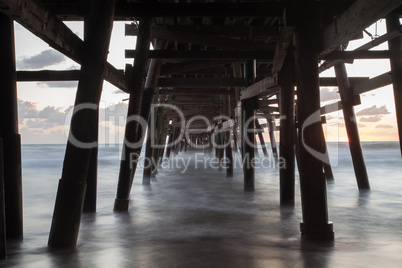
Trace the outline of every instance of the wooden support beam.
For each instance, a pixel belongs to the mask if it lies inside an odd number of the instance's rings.
[[[284,12],[282,20],[283,26],[280,33],[279,38],[277,42],[274,59],[273,62],[272,73],[278,73],[281,69],[284,63],[289,48],[292,44],[295,27],[292,20],[294,20],[293,15],[295,15],[292,8],[288,7]]]
[[[17,71],[17,81],[20,82],[53,81],[78,81],[79,79],[80,74],[80,70],[69,70],[65,71],[53,70],[43,70],[39,71]]]
[[[275,107],[269,106],[262,107],[260,106],[257,110],[260,112],[268,113],[268,114],[276,112],[279,112],[279,107]]]
[[[244,89],[240,92],[241,96],[240,99],[243,100],[254,97],[274,94],[279,91],[278,82],[278,78],[277,74],[274,74],[274,75],[267,77],[260,81],[251,85]]]
[[[84,202],[86,187],[86,183],[91,156],[92,148],[97,145],[96,139],[98,131],[97,119],[98,117],[97,109],[92,107],[98,107],[101,96],[101,92],[103,81],[103,75],[105,68],[113,24],[113,20],[115,0],[108,0],[104,1],[92,1],[88,23],[88,34],[85,43],[85,48],[84,52],[86,56],[82,63],[81,74],[77,91],[73,118],[72,116],[69,139],[67,144],[62,174],[59,184],[54,211],[53,219],[50,232],[48,246],[54,248],[74,248],[77,242],[82,210]],[[83,105],[88,105],[89,103],[91,107],[81,111]]]
[[[365,93],[375,89],[383,87],[392,84],[392,80],[393,80],[391,73],[392,72],[388,72],[383,74],[365,81],[360,82],[353,85],[352,88],[354,95],[357,95]]]
[[[86,184],[87,183],[83,208],[83,212],[92,212],[92,213],[96,212],[97,193],[98,157],[98,145],[91,149],[89,166],[88,168]],[[90,22],[88,17],[84,19],[84,42],[90,38],[91,38],[90,33]],[[99,107],[98,105],[97,110],[96,125],[99,125]],[[98,144],[99,141],[99,136],[97,132],[95,139]]]
[[[15,54],[14,31],[14,25],[12,20],[4,14],[0,13],[0,79],[1,83],[0,98],[0,134],[3,138],[4,168],[4,177],[6,221],[6,236],[10,239],[23,240],[23,207],[22,184],[21,159],[21,140],[18,128],[18,109],[17,98],[16,75]]]
[[[10,16],[27,29],[47,43],[52,47],[78,63],[81,64],[84,59],[84,42],[66,26],[63,22],[38,0],[1,0],[0,11]],[[108,63],[106,63],[104,74],[106,80],[120,89],[127,92],[127,81],[123,73]]]
[[[402,153],[402,77],[402,36],[400,36],[394,39],[393,39],[388,42],[390,54],[391,55],[390,59],[391,71],[393,84],[394,100],[395,98],[396,116],[397,120],[399,137],[401,153]],[[391,32],[401,28],[399,15],[395,14],[389,14],[386,19],[387,27],[387,31]]]
[[[275,137],[274,132],[276,129],[275,121],[271,118],[269,118],[267,119],[268,125],[268,129],[270,140],[271,148],[273,153],[273,157],[274,157],[276,164],[278,161],[278,153],[276,141]]]
[[[205,34],[190,32],[180,31],[172,27],[152,27],[152,37],[158,39],[179,42],[195,44],[206,46],[226,48],[229,49],[233,49],[242,51],[257,50],[265,51],[266,50],[271,51],[275,48],[271,45],[263,42],[251,41],[253,40],[236,39],[224,37],[215,36],[210,34]]]
[[[355,37],[362,31],[373,23],[380,19],[401,5],[400,0],[384,0],[380,1],[374,0],[357,0],[342,14],[337,18],[321,32],[320,37],[322,44],[320,49],[321,53],[321,56],[325,56],[339,48],[339,47]]]
[[[295,98],[294,83],[293,84],[294,76],[294,63],[294,59],[289,59],[285,63],[279,75],[280,93],[279,91],[280,124],[280,141],[279,148],[280,158],[285,161],[286,165],[280,166],[280,205],[294,205],[295,195],[295,135],[296,131],[295,126],[295,107],[294,102]]]
[[[211,60],[207,61],[203,60],[198,60],[194,61],[187,61],[173,64],[165,65],[163,67],[160,75],[178,74],[180,73],[193,71],[202,69],[210,67],[222,65],[234,62],[232,61],[224,61],[220,60],[216,61]]]
[[[301,195],[302,199],[302,206],[303,220],[300,226],[303,238],[313,240],[333,240],[334,236],[332,223],[328,221],[328,212],[326,192],[326,183],[323,172],[322,161],[311,154],[311,152],[320,152],[321,146],[321,122],[310,123],[309,120],[316,112],[320,107],[318,56],[319,51],[317,42],[311,42],[311,40],[317,40],[319,36],[318,33],[319,22],[317,6],[317,1],[313,0],[305,0],[303,1],[297,1],[297,8],[304,11],[299,14],[294,37],[295,39],[295,60],[297,87],[297,114],[299,130],[298,147],[298,152]]]
[[[255,98],[241,100],[242,122],[244,125],[243,132],[244,130],[242,144],[243,151],[242,155],[243,161],[244,185],[244,191],[254,191],[255,187],[255,172],[253,164],[255,160],[254,142],[255,136],[255,110]],[[250,86],[254,83],[256,72],[256,64],[255,60],[246,60],[245,64],[244,77],[245,75],[246,86]]]
[[[158,83],[158,87],[164,88],[168,87],[169,88],[173,87],[178,88],[184,87],[186,88],[190,87],[195,88],[199,87],[204,88],[210,87],[219,88],[236,87],[240,87],[244,86],[244,79],[240,78],[160,78]]]
[[[323,115],[334,112],[341,110],[342,110],[342,102],[340,101],[334,103],[326,105],[320,108],[320,114]]]
[[[225,131],[224,135],[225,142],[224,140],[225,145],[227,142],[227,146],[225,148],[225,157],[227,162],[226,165],[226,176],[229,177],[233,177],[233,170],[234,166],[233,155],[233,151],[231,137],[231,132],[232,128],[230,128]],[[231,117],[231,113],[230,96],[228,95],[226,96],[222,96],[223,98],[223,107],[224,115],[225,115],[230,118]],[[223,123],[222,126],[224,128]]]
[[[236,93],[232,90],[224,89],[199,89],[201,88],[195,89],[190,89],[192,88],[188,89],[162,89],[160,90],[160,94],[164,94],[183,95],[202,95],[206,96],[215,95],[233,95]]]
[[[354,98],[348,78],[344,62],[335,66],[335,71],[338,82],[339,91],[341,98],[344,118],[352,159],[353,164],[356,178],[359,189],[362,190],[370,189],[370,186],[366,169],[366,167],[362,151],[355,113],[353,106]]]
[[[274,53],[271,51],[243,51],[213,50],[209,51],[209,50],[198,51],[192,50],[153,50],[149,52],[149,58],[179,59],[186,59],[188,60],[193,59],[214,60],[218,59],[225,60],[240,60],[248,58],[253,58],[263,60],[272,60]],[[140,53],[135,50],[125,50],[125,58],[136,58]]]
[[[257,132],[261,147],[264,157],[268,158],[266,157],[268,157],[267,147],[266,149],[265,141],[263,135],[264,130],[260,124],[259,124],[258,120],[259,119],[255,120],[256,132]]]
[[[4,177],[4,157],[3,144],[3,140],[1,136],[0,137],[0,259],[5,259],[7,255],[6,252],[7,247],[6,238],[6,233],[5,206]]]
[[[336,87],[338,86],[337,81],[335,77],[323,77],[319,78],[319,83],[320,87]],[[350,83],[352,86],[358,83],[369,80],[369,77],[350,77],[349,79]]]
[[[335,51],[324,57],[325,60],[345,60],[364,59],[388,59],[389,57],[389,51],[387,50],[357,50],[353,51]]]
[[[181,25],[169,26],[165,25],[161,26],[155,24],[152,28],[152,35],[155,31],[168,30],[173,30],[181,32],[187,32],[198,34],[205,34],[218,36],[223,37],[238,37],[249,38],[251,32],[254,38],[258,38],[270,36],[278,36],[278,28],[271,26],[258,26],[236,25],[231,26],[201,25]],[[125,36],[136,36],[138,33],[138,27],[134,24],[125,24]]]
[[[244,3],[240,2],[236,3],[226,3],[222,2],[206,3],[183,3],[151,2],[137,3],[125,1],[118,1],[116,8],[116,18],[122,20],[132,20],[132,18],[149,17],[235,17],[252,17],[259,16],[264,17],[281,16],[285,5],[283,3],[275,2],[265,2]],[[70,6],[66,5],[54,7],[55,13],[62,17],[67,17],[71,16],[76,18],[87,14],[84,3]]]
[[[127,114],[127,120],[126,124],[122,154],[122,158],[120,162],[120,167],[117,191],[114,206],[114,211],[127,211],[129,204],[129,197],[134,176],[142,146],[141,142],[144,138],[145,130],[140,127],[139,121],[130,122],[129,118],[133,119],[134,117],[141,116],[142,112],[142,105],[144,101],[149,102],[146,98],[150,98],[153,93],[150,89],[144,96],[144,80],[146,75],[148,60],[148,55],[151,39],[151,28],[152,20],[149,18],[143,18],[139,21],[140,33],[136,41],[136,49],[142,52],[134,62],[129,83],[130,94],[129,103]]]

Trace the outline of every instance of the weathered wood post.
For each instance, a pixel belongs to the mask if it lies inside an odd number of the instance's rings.
[[[294,101],[295,97],[294,90],[294,63],[285,62],[279,75],[280,93],[279,99],[280,105],[279,104],[280,114],[280,156],[284,161],[285,165],[280,167],[280,205],[293,205],[295,197],[295,122],[295,108]]]
[[[254,191],[255,187],[255,179],[254,160],[255,154],[254,149],[255,129],[254,125],[255,119],[254,111],[255,107],[255,98],[251,98],[242,101],[242,114],[243,112],[242,120],[244,132],[243,135],[243,162],[244,184],[244,191]],[[247,87],[253,84],[255,79],[256,71],[256,60],[246,60],[244,73],[245,75],[245,86]]]
[[[0,136],[0,259],[5,259],[6,257],[6,233],[5,212],[4,193],[4,169],[3,144],[3,140]]]
[[[390,56],[391,73],[392,75],[394,99],[395,99],[396,115],[397,120],[399,137],[401,152],[402,154],[402,36],[400,36],[388,41]],[[400,29],[400,25],[399,14],[391,13],[386,17],[387,31],[390,32]]]
[[[50,233],[48,245],[53,248],[72,248],[76,246],[84,201],[86,188],[86,183],[91,156],[92,148],[97,145],[96,138],[96,134],[98,130],[97,120],[98,116],[97,109],[100,99],[103,80],[103,75],[105,67],[113,24],[115,4],[115,0],[108,0],[106,1],[91,1],[88,30],[89,30],[88,38],[85,41],[85,46],[84,50],[86,57],[83,58],[73,117],[72,116],[69,138],[66,149],[65,157],[62,174],[59,184]]]
[[[129,102],[122,154],[122,158],[120,162],[120,169],[116,197],[114,205],[114,211],[128,211],[129,197],[134,176],[133,171],[136,168],[139,155],[141,151],[138,147],[138,141],[140,137],[139,131],[143,129],[139,127],[139,121],[134,118],[141,115],[141,108],[143,100],[144,90],[143,91],[148,59],[148,54],[151,38],[151,30],[152,18],[141,18],[139,22],[139,30],[136,45],[136,50],[140,52],[134,62],[129,83],[130,95]],[[137,146],[132,145],[137,143]]]
[[[304,12],[298,12],[298,20],[294,35],[295,41],[296,54],[295,61],[298,93],[297,108],[300,146],[299,151],[299,163],[303,221],[301,225],[302,236],[308,239],[333,240],[334,236],[332,223],[328,221],[327,199],[326,192],[326,182],[323,172],[322,161],[313,156],[310,152],[320,152],[321,144],[321,134],[320,130],[321,124],[319,111],[320,107],[319,84],[318,59],[318,42],[312,40],[318,40],[318,24],[319,26],[317,3],[315,0],[307,0],[303,1],[297,1],[297,7]]]
[[[271,147],[273,154],[274,160],[275,158],[276,164],[278,161],[278,153],[276,141],[274,132],[276,127],[275,124],[273,117],[267,119],[269,134]]]
[[[91,149],[91,158],[88,170],[87,180],[87,184],[84,202],[83,211],[86,212],[96,212],[97,192],[97,181],[98,159],[98,144]],[[89,27],[90,23],[88,17],[84,17],[84,40],[90,38],[90,31]],[[98,126],[99,122],[99,107],[98,105],[97,110],[98,117],[97,115],[96,123]],[[96,142],[98,142],[98,132],[96,132]]]
[[[4,177],[5,199],[6,223],[6,234],[8,238],[19,240],[23,240],[23,211],[22,188],[21,155],[21,142],[18,127],[18,109],[17,100],[16,77],[15,52],[13,20],[0,12],[0,31],[2,37],[0,43],[0,83],[1,87],[0,94],[0,130],[3,140],[4,162]]]
[[[231,139],[231,131],[232,127],[230,125],[229,128],[225,133],[225,139],[224,143],[228,143],[226,147],[225,148],[226,168],[226,176],[229,177],[233,177],[233,168],[234,164],[233,159],[233,151]],[[231,117],[231,116],[230,95],[226,96],[223,96],[224,99],[225,115],[231,118]],[[226,122],[229,123],[229,121]]]
[[[359,190],[363,190],[370,189],[370,186],[360,141],[356,118],[353,105],[355,100],[351,88],[344,62],[334,66],[337,82],[342,103],[342,108],[344,117],[345,125],[348,137],[350,150],[356,178]]]
[[[259,123],[258,119],[256,119],[255,122],[255,124],[257,131],[256,131],[258,135],[260,142],[261,148],[263,152],[264,157],[268,157],[268,154],[263,135],[264,130]]]
[[[144,165],[143,174],[143,182],[142,180],[143,185],[148,185],[150,184],[150,180],[152,173],[152,161],[153,155],[152,142],[152,134],[150,130],[152,128],[149,128],[148,131],[146,144],[145,151]]]

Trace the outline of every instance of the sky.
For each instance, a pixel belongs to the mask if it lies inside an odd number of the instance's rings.
[[[67,139],[70,119],[78,82],[63,81],[61,82],[19,82],[17,86],[18,90],[19,126],[23,144],[65,144]],[[361,95],[361,105],[355,107],[360,136],[362,141],[396,141],[398,138],[393,97],[392,86],[388,86]],[[53,49],[15,22],[15,37],[17,70],[61,70],[80,69],[79,65]],[[124,127],[128,101],[122,101],[129,96],[105,81],[104,83],[100,107],[100,123],[99,136],[101,144],[114,144],[123,142]],[[115,22],[108,57],[108,61],[118,69],[123,69],[126,63],[132,64],[132,60],[125,60],[124,55],[125,49],[135,49],[135,37],[124,36],[124,22]],[[357,60],[352,64],[345,64],[349,77],[358,76],[374,77],[390,70],[389,60]],[[347,141],[342,112],[327,114],[327,123],[323,126],[327,141]],[[321,100],[323,105],[339,101],[339,95],[336,88],[321,88]],[[381,35],[386,33],[385,21],[382,20],[366,29],[373,35]],[[83,24],[79,22],[65,22],[81,39],[83,35]],[[365,34],[363,39],[350,42],[347,50],[352,50],[370,41],[370,37]],[[334,70],[330,69],[322,73],[321,77],[329,77],[334,76]],[[375,48],[380,50],[387,49],[387,42],[380,46]]]

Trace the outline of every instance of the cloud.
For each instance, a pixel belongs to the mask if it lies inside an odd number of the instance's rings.
[[[327,88],[322,88],[320,91],[320,100],[323,102],[333,100],[338,100],[340,98],[339,94],[336,90],[335,88],[331,89]]]
[[[78,81],[51,81],[47,82],[41,82],[37,83],[39,86],[51,88],[77,88],[78,86]]]
[[[23,101],[19,99],[18,100],[18,112],[19,120],[22,120],[28,118],[36,118],[38,114],[37,108],[36,107],[36,103],[31,102],[27,101]]]
[[[395,128],[391,125],[378,125],[374,128],[388,129],[392,129]]]
[[[115,125],[125,124],[125,119],[127,115],[128,106],[126,103],[120,102],[118,103],[110,106],[106,108],[101,108],[100,111],[100,122],[111,122]]]
[[[381,116],[375,115],[377,116],[366,117],[362,117],[360,120],[360,122],[377,122],[381,120],[382,119]]]
[[[356,113],[356,115],[361,116],[381,115],[389,114],[391,114],[390,113],[386,107],[386,105],[380,106],[382,107],[377,107],[375,104],[374,106],[367,108],[364,109]],[[371,122],[373,122],[372,120]]]
[[[65,61],[66,57],[62,54],[54,50],[50,49],[49,49],[31,57],[25,57],[17,61],[17,67],[20,69],[39,69],[45,67],[54,65]]]
[[[363,128],[367,126],[364,124],[360,124],[359,122],[358,127]]]

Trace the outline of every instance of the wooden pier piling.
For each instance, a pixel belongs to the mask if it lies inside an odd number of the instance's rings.
[[[62,174],[59,184],[54,211],[53,219],[50,232],[48,246],[54,248],[75,248],[77,241],[82,211],[85,197],[86,185],[92,150],[97,144],[96,139],[98,128],[97,121],[98,115],[97,111],[100,99],[103,81],[103,76],[105,68],[113,24],[115,4],[115,0],[101,1],[91,1],[90,13],[88,21],[88,27],[89,33],[85,41],[85,57],[82,63],[73,116],[71,122],[70,132],[65,155]]]
[[[279,147],[280,156],[284,161],[285,165],[280,167],[280,205],[293,205],[295,197],[295,122],[295,108],[294,101],[295,97],[294,90],[294,63],[285,62],[279,75],[279,83],[281,87],[279,96],[280,120],[280,142]]]
[[[345,65],[343,62],[334,66],[340,95],[341,99],[345,124],[346,129],[348,138],[348,142],[351,154],[356,178],[359,190],[365,190],[370,189],[370,186],[366,168],[362,150],[360,140],[358,129],[357,122],[353,106],[355,101],[355,97],[352,92]]]
[[[269,134],[271,147],[273,155],[274,158],[276,163],[278,162],[278,153],[276,141],[274,133],[275,128],[276,128],[274,119],[273,118],[269,118],[267,119]]]
[[[0,81],[1,85],[0,96],[0,132],[3,139],[4,169],[5,205],[6,219],[6,234],[8,239],[23,240],[23,209],[22,186],[21,155],[21,140],[19,135],[17,98],[16,77],[15,49],[13,20],[0,12],[0,32],[2,37],[0,43]]]
[[[258,133],[258,139],[259,137],[261,147],[264,157],[268,157],[268,154],[263,135],[264,130],[259,123],[258,118],[256,121],[255,119],[255,124],[257,135]]]
[[[144,95],[144,83],[148,60],[148,54],[151,38],[151,26],[152,22],[151,18],[142,18],[139,22],[139,31],[136,43],[136,50],[141,52],[134,62],[129,83],[130,95],[127,116],[127,120],[125,131],[123,148],[122,153],[122,158],[120,162],[120,169],[116,196],[114,206],[114,211],[128,211],[129,197],[133,180],[134,174],[141,151],[142,146],[139,145],[140,135],[140,129],[141,131],[139,120],[135,120],[137,116],[141,116],[141,111]],[[145,129],[142,135],[145,135]]]
[[[326,183],[323,172],[322,161],[316,158],[307,150],[308,148],[319,152],[321,147],[321,126],[320,117],[317,112],[320,108],[319,80],[318,63],[318,43],[310,41],[318,39],[318,17],[317,2],[313,0],[306,1],[298,1],[298,8],[303,7],[304,12],[298,14],[297,26],[294,34],[295,42],[295,59],[298,103],[297,108],[300,146],[299,151],[299,164],[303,220],[300,226],[303,238],[314,240],[333,240],[334,236],[332,223],[328,222],[328,214],[326,190]],[[317,114],[317,122],[308,126],[303,125],[313,114]]]
[[[3,145],[3,140],[0,136],[0,259],[5,259],[6,257],[6,247],[7,249],[6,236],[5,208],[4,195],[4,166]]]
[[[89,163],[87,179],[87,184],[84,202],[83,208],[83,212],[96,212],[97,194],[97,178],[98,172],[97,174],[98,168],[98,144],[93,148],[91,150],[90,163]],[[84,20],[84,40],[90,38],[90,30],[89,28],[90,22],[87,16]],[[97,115],[96,124],[99,125],[99,105],[97,108]],[[98,132],[96,132],[96,142],[98,143],[98,136]]]
[[[255,120],[255,98],[250,98],[248,99],[242,100],[241,105],[242,105],[241,109],[243,114],[242,121],[244,125],[243,142],[243,155],[242,153],[243,160],[244,188],[245,191],[255,191],[255,173],[254,164],[255,150],[254,146],[255,138],[255,128],[254,124]],[[245,65],[244,71],[245,77],[245,86],[247,87],[253,84],[255,79],[256,71],[256,64],[255,60],[246,60]]]
[[[389,49],[390,55],[390,61],[393,86],[394,99],[395,99],[396,114],[401,152],[402,154],[402,37],[401,35],[389,41],[388,42]],[[398,13],[391,13],[386,17],[387,31],[390,32],[400,30],[401,25],[400,22],[400,17]]]

